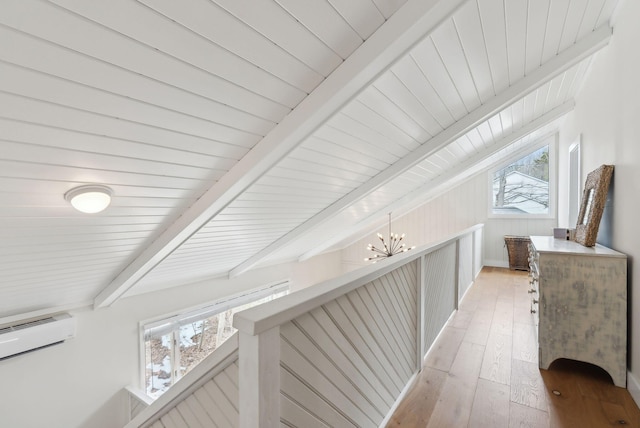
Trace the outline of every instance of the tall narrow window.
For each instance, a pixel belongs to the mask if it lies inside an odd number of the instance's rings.
[[[547,145],[528,154],[493,173],[491,178],[492,192],[492,213],[499,215],[545,215],[550,213],[550,175],[549,146]]]
[[[574,227],[576,226],[581,200],[581,181],[580,158],[580,139],[569,148],[569,196],[568,227]]]
[[[142,328],[144,347],[144,381],[146,394],[153,398],[157,398],[237,331],[232,326],[233,315],[238,312],[280,297],[288,293],[290,285],[286,282],[255,290],[225,299],[195,310],[188,311],[157,321],[144,324]]]

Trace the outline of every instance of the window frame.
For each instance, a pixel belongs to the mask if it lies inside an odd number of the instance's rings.
[[[533,144],[528,144],[523,148],[517,151],[498,164],[489,169],[487,177],[488,187],[488,196],[487,194],[488,207],[487,211],[489,219],[552,219],[556,218],[557,204],[557,147],[558,133],[541,138]],[[502,214],[493,212],[493,200],[494,196],[493,191],[494,174],[498,171],[544,147],[548,145],[549,159],[549,206],[548,213],[542,214],[533,214],[529,213],[515,214]]]
[[[572,228],[576,226],[580,209],[582,194],[583,184],[581,180],[581,160],[581,135],[579,135],[574,143],[569,146],[568,153],[568,178],[567,182],[568,196],[568,203],[567,216],[568,226]]]
[[[247,290],[231,295],[226,296],[204,304],[183,309],[149,319],[140,321],[138,325],[139,339],[139,390],[152,400],[157,400],[161,395],[154,397],[147,394],[146,375],[146,343],[149,330],[157,329],[161,335],[171,334],[172,345],[171,352],[172,365],[171,386],[183,376],[176,376],[176,371],[180,366],[174,362],[179,361],[179,335],[180,327],[190,321],[196,321],[215,316],[237,307],[286,291],[287,294],[291,292],[291,283],[289,279],[273,282],[267,285]]]

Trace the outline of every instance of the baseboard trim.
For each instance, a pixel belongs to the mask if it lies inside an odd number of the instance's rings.
[[[387,426],[391,418],[402,401],[415,382],[418,378],[419,371],[416,371],[408,381],[398,397],[392,406],[384,419],[379,426],[379,428],[383,428]]]
[[[454,309],[447,320],[442,327],[440,331],[427,350],[422,359],[419,363],[421,367],[421,369],[415,372],[409,380],[402,391],[387,414],[385,418],[379,426],[379,428],[383,428],[387,426],[396,410],[399,405],[418,378],[418,376],[421,372],[424,361],[432,350],[434,344],[438,341],[439,337],[443,334],[445,328],[451,321],[453,317],[454,317],[458,310]]]
[[[469,291],[471,287],[474,284],[475,280],[470,282],[470,283],[466,288],[462,296],[458,296],[458,301],[456,304],[455,310],[445,324],[445,326],[451,321],[451,317],[456,313],[458,309],[460,304]],[[444,325],[443,328],[444,330]]]
[[[627,371],[627,388],[629,392],[636,404],[640,407],[640,384],[631,371]]]
[[[493,267],[509,268],[509,264],[508,261],[502,260],[484,260],[484,266]]]

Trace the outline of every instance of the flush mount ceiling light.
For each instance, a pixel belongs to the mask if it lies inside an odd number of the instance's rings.
[[[101,185],[86,185],[74,188],[68,191],[64,196],[67,201],[76,209],[84,213],[97,213],[102,211],[107,208],[110,203],[113,192],[109,187]]]

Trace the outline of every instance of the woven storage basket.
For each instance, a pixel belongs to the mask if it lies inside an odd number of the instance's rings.
[[[529,271],[528,254],[529,253],[528,246],[530,242],[530,238],[525,236],[512,236],[508,235],[504,236],[505,244],[507,248],[509,261],[509,268],[512,270],[520,270]]]

